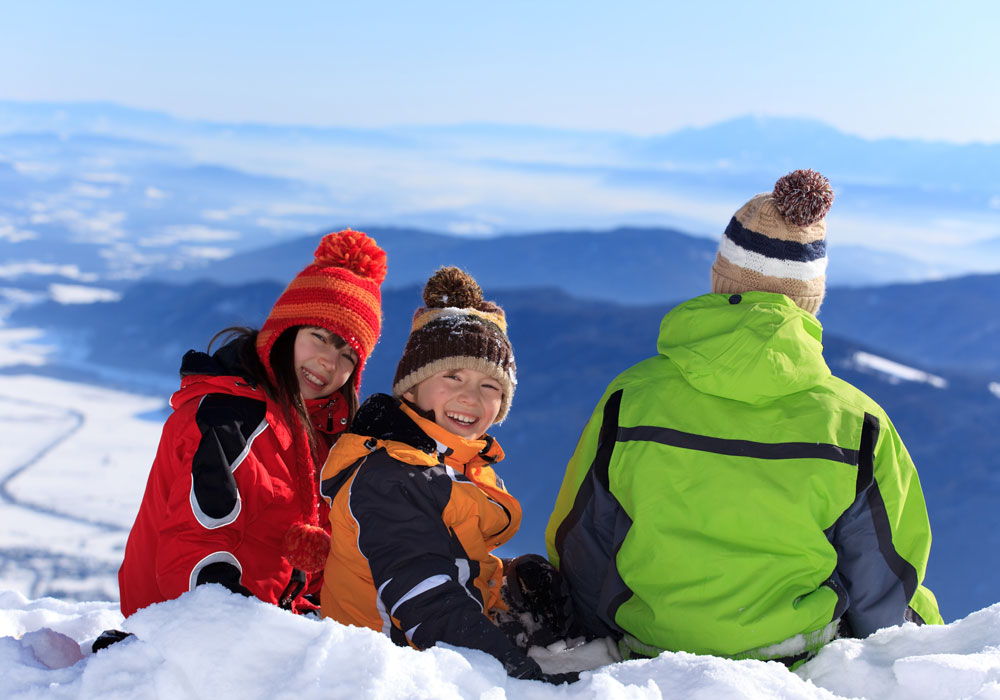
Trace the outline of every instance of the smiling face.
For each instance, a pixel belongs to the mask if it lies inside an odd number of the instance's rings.
[[[306,326],[299,328],[295,336],[293,361],[296,377],[303,398],[308,400],[325,397],[342,388],[350,377],[358,362],[357,353],[340,337],[322,328]]]
[[[495,421],[503,398],[501,384],[491,377],[477,370],[462,368],[441,371],[421,382],[411,390],[402,395],[421,410],[432,412],[436,423],[458,436],[468,439],[476,439],[482,436]]]

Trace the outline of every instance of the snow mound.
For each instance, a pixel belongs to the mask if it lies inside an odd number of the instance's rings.
[[[31,602],[15,591],[0,593],[0,665],[7,698],[307,698],[518,698],[549,700],[560,698],[821,698],[825,699],[865,697],[884,699],[1000,698],[1000,603],[942,627],[905,626],[881,631],[865,640],[837,640],[793,674],[780,664],[670,653],[651,660],[611,663],[583,673],[576,685],[559,687],[508,678],[499,663],[484,653],[444,646],[421,652],[394,646],[386,637],[373,631],[292,615],[269,605],[234,595],[217,586],[203,586],[177,600],[154,605],[123,621],[114,603],[69,603],[47,598]],[[136,635],[93,655],[89,646],[103,629],[117,627]],[[609,657],[599,641],[579,648],[575,662],[604,663]],[[568,664],[558,656],[576,651],[555,646],[533,652],[551,670]],[[80,645],[78,659],[66,637]]]

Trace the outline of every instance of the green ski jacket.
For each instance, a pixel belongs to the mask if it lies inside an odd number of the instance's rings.
[[[780,294],[752,292],[740,295],[708,294],[679,305],[662,319],[656,355],[626,370],[610,384],[585,428],[567,470],[546,534],[549,557],[567,578],[582,622],[593,634],[617,636],[647,656],[667,650],[745,658],[803,659],[837,634],[861,637],[906,620],[942,624],[933,594],[922,585],[932,538],[916,469],[887,415],[870,397],[832,375],[822,356],[822,328],[817,319]]]

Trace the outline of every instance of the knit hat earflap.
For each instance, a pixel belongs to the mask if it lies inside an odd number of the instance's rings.
[[[711,269],[711,292],[728,294],[761,291],[785,294],[803,309],[816,315],[824,298],[827,260],[825,239],[826,229],[824,218],[832,205],[834,194],[827,178],[812,170],[797,170],[779,178],[772,192],[758,194],[735,213],[722,237],[716,258]]]
[[[287,329],[297,326],[314,326],[323,328],[341,337],[359,355],[355,376],[355,391],[359,389],[363,368],[379,337],[382,316],[380,286],[386,275],[386,253],[365,233],[348,229],[323,236],[315,252],[314,261],[300,272],[290,283],[275,303],[259,332],[256,343],[257,352],[271,380],[275,382],[275,374],[270,361],[270,353],[277,338]]]
[[[423,293],[424,307],[418,308],[414,314],[411,332],[398,365],[393,384],[393,395],[398,398],[431,376],[443,370],[467,368],[479,371],[499,382],[504,394],[495,423],[500,423],[508,413],[516,384],[516,367],[513,350],[507,334],[507,325],[504,310],[494,303],[483,300],[481,288],[472,277],[457,267],[442,267],[428,280]]]

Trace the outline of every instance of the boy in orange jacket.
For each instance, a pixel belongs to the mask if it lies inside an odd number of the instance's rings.
[[[477,282],[458,268],[442,268],[428,282],[423,294],[426,306],[416,311],[410,336],[394,377],[393,395],[375,394],[365,402],[351,428],[332,449],[321,475],[321,493],[331,508],[332,542],[321,599],[323,615],[344,623],[380,630],[398,644],[423,649],[440,642],[485,651],[501,661],[511,676],[560,682],[576,679],[562,674],[547,675],[492,622],[490,615],[505,607],[501,599],[503,564],[490,552],[511,539],[521,523],[520,503],[508,493],[492,467],[504,457],[501,447],[485,430],[506,417],[516,383],[516,368],[502,308],[483,299]]]

